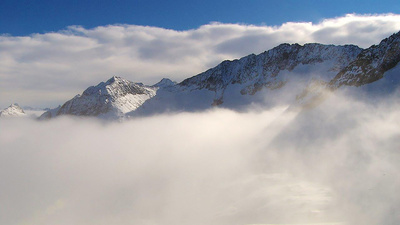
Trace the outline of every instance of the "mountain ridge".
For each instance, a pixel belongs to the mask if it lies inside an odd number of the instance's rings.
[[[225,60],[216,66],[196,75],[177,83],[165,78],[156,84],[151,86],[133,82],[114,76],[107,81],[88,88],[80,95],[76,96],[59,107],[42,114],[41,119],[63,115],[93,116],[117,118],[160,113],[167,111],[193,111],[202,110],[216,106],[228,107],[233,109],[252,104],[257,101],[261,104],[267,102],[263,95],[272,98],[276,95],[290,93],[287,102],[291,104],[297,101],[303,102],[310,101],[325,90],[334,90],[343,86],[360,86],[381,79],[386,71],[396,66],[400,60],[400,31],[383,40],[377,45],[364,49],[354,45],[327,45],[316,43],[311,43],[303,45],[295,44],[283,44],[257,55],[253,54],[234,60]]]
[[[248,94],[253,95],[263,87],[273,89],[279,88],[285,84],[285,80],[278,76],[282,70],[286,70],[291,71],[300,64],[304,65],[311,64],[321,63],[328,60],[334,60],[333,65],[329,70],[333,71],[342,69],[348,62],[353,60],[363,50],[357,46],[353,45],[334,46],[336,45],[325,45],[316,43],[312,43],[303,45],[295,44],[289,44],[285,43],[258,55],[252,54],[237,60],[229,61],[224,61],[219,65],[195,76],[184,80],[178,85],[185,86],[193,85],[199,89],[205,88],[214,91],[220,90],[220,94],[230,84],[250,82],[244,88],[240,90],[240,94]],[[215,98],[214,105],[219,105],[215,102],[223,102],[223,97],[222,95]]]

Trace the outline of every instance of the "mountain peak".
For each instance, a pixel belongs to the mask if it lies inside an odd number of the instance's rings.
[[[22,108],[16,103],[13,103],[8,107],[0,112],[0,117],[12,117],[25,116],[26,114]]]
[[[161,88],[173,86],[177,83],[167,78],[163,78],[162,80],[152,86],[155,87],[161,87]]]
[[[117,81],[117,82],[120,81],[127,81],[123,78],[118,76],[114,76],[112,77],[105,82],[108,84],[109,84],[113,83]]]
[[[147,100],[152,97],[155,96],[156,88],[140,84],[134,83],[117,76],[114,76],[105,82],[102,82],[95,86],[92,86],[86,89],[81,95],[77,95],[73,98],[65,103],[58,109],[54,110],[50,110],[42,115],[41,119],[50,118],[54,116],[65,115],[94,116],[98,116],[106,118],[118,117],[139,107]]]

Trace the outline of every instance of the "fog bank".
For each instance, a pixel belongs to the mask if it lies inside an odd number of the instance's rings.
[[[398,224],[400,220],[399,178],[400,117],[398,99],[381,99],[378,103],[338,93],[315,108],[298,112],[286,111],[285,107],[255,112],[239,113],[228,110],[218,109],[200,113],[185,113],[138,118],[122,123],[104,123],[96,120],[65,117],[43,122],[11,119],[0,120],[0,217],[0,224],[83,224],[87,225],[116,224],[220,224],[294,224],[323,223],[360,224]]]

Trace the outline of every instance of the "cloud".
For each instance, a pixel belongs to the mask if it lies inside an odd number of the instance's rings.
[[[333,222],[351,224],[399,224],[400,218],[397,213],[400,209],[398,193],[400,186],[399,180],[400,108],[398,97],[386,97],[370,103],[369,98],[355,98],[344,92],[338,92],[316,108],[301,112],[285,111],[286,107],[242,113],[221,109],[198,113],[185,113],[139,118],[121,123],[106,123],[92,119],[84,119],[64,117],[42,122],[25,119],[0,119],[0,126],[4,132],[0,132],[0,203],[0,224],[86,224],[219,224],[311,224]]]
[[[294,43],[320,42],[327,44],[354,44],[367,47],[396,32],[400,26],[400,16],[393,14],[369,15],[360,15],[350,14],[342,17],[325,19],[316,24],[304,22],[290,22],[277,26],[260,26],[240,24],[233,24],[211,23],[192,30],[178,31],[154,27],[130,25],[125,24],[104,26],[88,29],[78,26],[72,26],[62,31],[18,37],[4,35],[0,37],[0,105],[4,107],[13,102],[18,102],[23,105],[44,106],[55,106],[82,92],[86,87],[96,84],[107,79],[113,75],[118,75],[134,81],[152,84],[164,77],[168,77],[178,81],[197,74],[215,65],[224,60],[238,58],[253,53],[257,54],[269,49],[283,42]]]

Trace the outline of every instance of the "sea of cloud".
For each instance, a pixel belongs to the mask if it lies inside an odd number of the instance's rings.
[[[85,225],[120,224],[168,224],[213,225],[338,223],[343,224],[399,224],[400,220],[400,179],[400,105],[397,97],[385,97],[373,102],[367,98],[353,97],[345,92],[338,92],[313,109],[297,110],[282,107],[265,110],[250,111],[240,113],[224,109],[215,109],[205,112],[169,114],[137,118],[119,123],[112,123],[90,119],[62,117],[48,121],[37,121],[30,119],[0,119],[0,224]]]
[[[212,23],[191,30],[179,31],[153,27],[130,25],[113,25],[97,27],[89,30],[79,26],[71,26],[64,30],[26,36],[18,36],[0,35],[0,108],[4,108],[14,102],[35,107],[54,107],[66,101],[90,86],[106,80],[115,74],[133,81],[148,84],[154,84],[166,76],[178,82],[204,71],[227,59],[234,59],[253,53],[257,54],[270,49],[282,43],[303,43],[316,42],[327,44],[354,44],[363,47],[368,47],[398,31],[400,26],[400,15],[393,14],[363,15],[350,14],[341,17],[324,19],[318,23],[300,22],[291,22],[285,23],[280,26],[257,26],[253,25]]]

